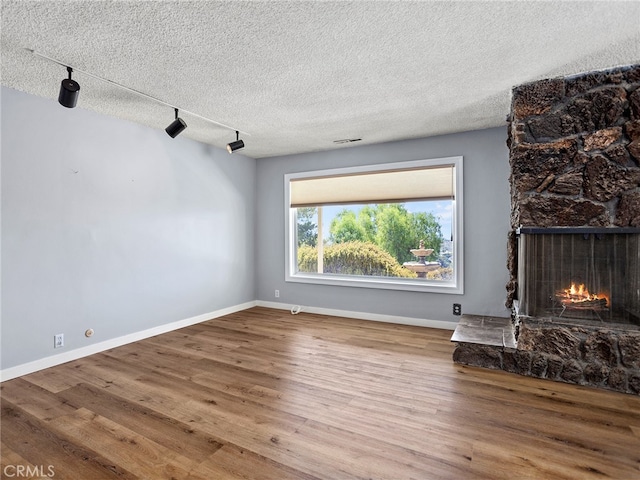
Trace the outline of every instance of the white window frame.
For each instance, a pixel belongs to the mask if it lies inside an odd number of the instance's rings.
[[[285,242],[285,281],[312,284],[427,292],[435,293],[464,294],[463,229],[463,156],[450,157],[384,164],[340,168],[284,174]],[[295,209],[290,207],[290,184],[292,180],[314,177],[351,175],[370,172],[395,171],[403,169],[430,168],[443,166],[454,166],[454,186],[455,196],[453,200],[452,219],[453,253],[453,281],[447,282],[440,280],[410,279],[386,277],[372,277],[301,272],[297,272],[297,229]]]

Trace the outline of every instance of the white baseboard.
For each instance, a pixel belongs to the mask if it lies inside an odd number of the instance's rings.
[[[376,314],[372,313],[333,309],[319,307],[301,306],[257,300],[256,305],[258,306],[277,309],[290,310],[294,307],[300,307],[302,312],[319,314],[374,321],[407,325],[449,330],[455,330],[457,323],[444,321],[391,315]]]
[[[170,323],[115,338],[41,359],[5,369],[0,370],[0,382],[2,382],[41,370],[127,344],[196,324],[208,320],[251,308],[257,305],[257,301],[252,301]]]

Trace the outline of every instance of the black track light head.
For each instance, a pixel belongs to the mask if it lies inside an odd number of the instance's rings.
[[[73,71],[71,67],[67,67],[69,77],[61,82],[61,84],[58,101],[63,106],[69,108],[73,108],[76,106],[79,94],[80,89],[80,85],[70,77]]]
[[[237,150],[241,149],[245,146],[243,141],[239,139],[239,133],[240,132],[236,131],[236,141],[232,142],[227,145],[227,150],[230,154]]]
[[[182,119],[178,117],[178,110],[176,107],[175,112],[175,119],[165,130],[170,137],[174,138],[178,135],[184,130],[186,129],[187,125]]]
[[[232,153],[237,150],[244,148],[244,143],[242,140],[238,140],[230,143],[227,146],[227,152]]]
[[[165,130],[170,137],[174,138],[182,132],[187,126],[185,122],[180,118],[175,119]]]

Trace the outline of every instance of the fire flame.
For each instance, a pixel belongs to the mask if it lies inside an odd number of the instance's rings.
[[[587,287],[583,284],[577,286],[573,282],[569,288],[563,290],[564,293],[563,297],[564,297],[563,303],[576,303],[587,302],[604,299],[606,302],[606,306],[609,306],[610,300],[606,294],[602,293],[592,294],[588,291]]]

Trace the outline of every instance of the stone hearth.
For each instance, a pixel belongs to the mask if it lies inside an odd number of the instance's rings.
[[[626,326],[626,330],[580,325],[548,319],[522,320],[518,326],[518,341],[514,337],[514,326],[511,319],[464,315],[450,340],[457,343],[452,358],[456,363],[504,371],[522,375],[613,390],[626,393],[640,394],[640,326]]]

